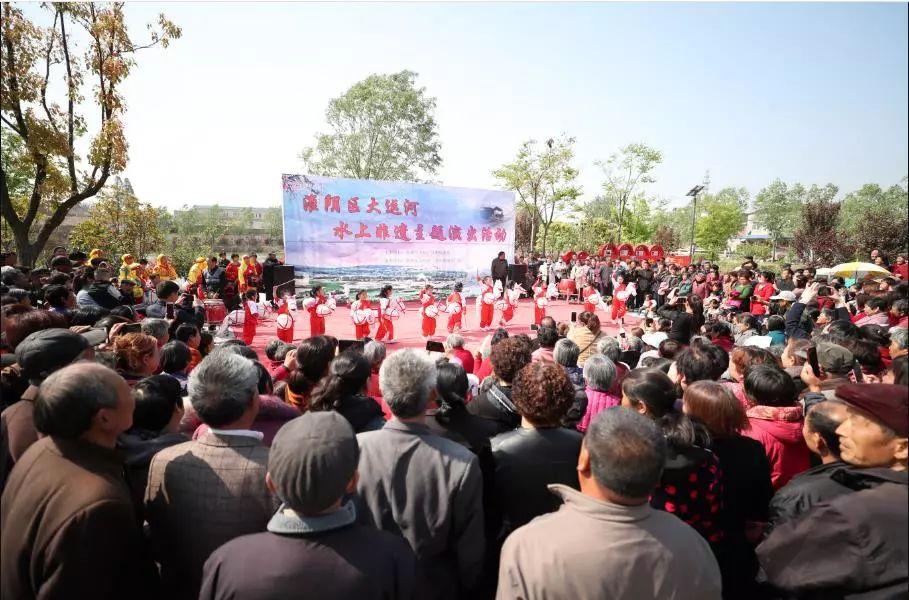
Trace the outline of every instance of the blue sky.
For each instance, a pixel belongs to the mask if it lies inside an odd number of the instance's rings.
[[[869,181],[891,186],[908,173],[907,4],[472,3],[458,4],[129,3],[126,10],[134,32],[162,11],[183,28],[183,37],[166,50],[145,51],[125,88],[131,161],[126,174],[143,200],[173,208],[186,204],[269,206],[281,203],[281,172],[303,172],[297,153],[323,129],[326,102],[369,74],[411,69],[438,103],[437,114],[444,164],[437,178],[450,186],[495,187],[490,171],[513,157],[523,139],[569,133],[577,138],[577,161],[586,198],[597,194],[603,176],[594,163],[628,142],[643,141],[665,154],[649,192],[675,202],[709,170],[714,188],[745,185],[753,195],[776,177],[808,184],[834,182],[845,192]]]

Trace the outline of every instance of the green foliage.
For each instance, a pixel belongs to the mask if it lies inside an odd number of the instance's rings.
[[[728,187],[715,194],[705,194],[698,199],[697,207],[698,215],[696,226],[695,240],[697,245],[707,251],[711,258],[715,258],[724,251],[730,238],[742,230],[746,221],[745,208],[748,203],[748,192],[743,188],[736,188]]]
[[[806,200],[803,205],[800,227],[794,233],[794,246],[798,257],[812,265],[832,265],[852,257],[853,251],[846,236],[839,230],[838,224],[841,204],[834,201],[837,190],[836,186],[829,184],[822,188],[814,185],[806,192]]]
[[[80,249],[87,252],[93,248],[103,248],[110,256],[117,257],[123,254],[130,253],[137,257],[144,257],[156,253],[164,244],[164,231],[159,228],[161,210],[138,200],[128,180],[115,178],[114,183],[103,190],[89,208],[87,220],[73,228],[69,236],[70,245],[75,249]]]
[[[503,188],[517,192],[519,208],[529,212],[531,217],[530,246],[546,252],[550,229],[559,213],[572,206],[582,191],[576,182],[578,171],[571,164],[574,157],[574,139],[563,135],[557,139],[551,139],[541,148],[534,139],[523,143],[515,160],[500,167],[492,173],[499,181]],[[539,227],[544,231],[539,245],[537,238]]]
[[[866,221],[866,216],[872,213],[886,219],[888,215],[897,220],[905,217],[909,203],[909,195],[905,186],[906,180],[904,177],[903,185],[894,185],[884,191],[878,184],[865,184],[860,189],[846,195],[842,202],[839,220],[839,225],[847,235],[855,235]]]
[[[421,174],[434,175],[441,164],[440,145],[434,114],[436,99],[425,94],[425,88],[415,87],[416,73],[405,70],[391,75],[373,75],[355,84],[341,96],[330,100],[326,113],[326,121],[333,132],[325,134],[317,134],[315,145],[304,149],[300,155],[310,173],[317,175],[370,179],[417,181]]]
[[[579,249],[579,229],[578,225],[562,222],[553,222],[550,227],[549,232],[549,236],[551,240],[548,247],[548,253],[559,254],[570,249]],[[541,244],[536,247],[537,251],[547,254],[547,249],[542,245],[542,238],[539,240]]]
[[[651,173],[662,161],[662,156],[661,152],[642,143],[633,143],[621,148],[618,152],[613,154],[605,161],[599,161],[595,163],[603,169],[605,180],[603,184],[604,195],[608,202],[615,207],[616,219],[619,224],[613,242],[622,242],[622,232],[625,220],[624,216],[628,203],[642,192],[642,187],[655,181]]]
[[[283,213],[281,207],[272,207],[265,210],[263,217],[264,226],[268,236],[274,239],[283,239]]]
[[[806,194],[802,185],[797,183],[790,189],[782,180],[776,179],[769,185],[761,190],[755,198],[754,207],[754,221],[757,226],[767,229],[774,247],[782,241],[791,237],[801,218],[801,204]]]
[[[749,241],[741,243],[737,246],[733,255],[740,259],[746,256],[752,256],[759,262],[766,260],[772,256],[772,246],[770,242],[760,241]]]

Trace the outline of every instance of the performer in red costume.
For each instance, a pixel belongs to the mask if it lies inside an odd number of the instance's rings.
[[[479,324],[481,329],[488,331],[492,324],[494,313],[494,304],[497,297],[493,291],[492,278],[489,276],[483,278],[482,283],[481,291],[477,300],[479,307]]]
[[[625,284],[625,279],[623,273],[612,277],[613,287],[613,298],[611,312],[611,320],[614,322],[624,317],[627,311],[627,301],[631,296],[636,294],[636,287],[633,283],[629,284]]]
[[[448,297],[446,303],[444,312],[449,314],[447,329],[449,333],[460,332],[462,324],[462,317],[464,302],[462,294],[463,286],[462,282],[456,282],[453,288],[453,292]]]
[[[277,311],[276,326],[276,335],[281,341],[289,344],[293,344],[294,330],[294,319],[289,310],[289,298],[285,297],[281,300]]]
[[[546,296],[546,286],[542,283],[542,279],[538,276],[532,287],[534,303],[534,323],[539,326],[546,315],[546,306],[548,303]]]
[[[258,316],[258,306],[257,302],[258,296],[258,292],[254,289],[250,289],[244,295],[243,307],[244,313],[244,319],[242,333],[242,340],[247,346],[251,346],[257,330]]]
[[[391,301],[392,301],[393,289],[391,285],[384,285],[379,292],[379,312],[378,316],[379,324],[375,337],[376,341],[381,341],[394,342],[394,329],[390,313],[393,308]]]
[[[497,301],[497,304],[500,308],[501,314],[501,318],[499,322],[500,326],[505,326],[513,319],[521,293],[523,293],[523,288],[512,281],[508,285],[507,289],[503,295],[502,299]]]
[[[433,285],[427,284],[419,294],[419,300],[421,305],[422,325],[422,336],[427,339],[435,335],[437,324],[436,317],[439,311],[435,305],[435,297],[433,293]]]
[[[313,337],[325,334],[325,316],[333,311],[327,307],[327,299],[324,293],[324,288],[320,285],[315,285],[311,292],[311,297],[306,299],[303,304],[304,308],[310,313],[310,336]]]
[[[582,297],[584,301],[584,311],[592,313],[596,312],[597,307],[601,300],[601,297],[591,282],[586,282],[582,289]]]
[[[262,291],[263,279],[262,281],[263,269],[263,264],[258,262],[257,261],[257,254],[252,253],[249,258],[249,263],[245,275],[246,283],[248,288],[255,288]]]
[[[350,306],[352,320],[355,325],[355,339],[362,339],[370,336],[370,327],[371,323],[375,322],[377,311],[371,309],[370,301],[366,290],[360,290],[357,294],[357,299]]]

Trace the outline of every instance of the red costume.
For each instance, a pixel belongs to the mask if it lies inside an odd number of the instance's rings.
[[[519,297],[520,292],[513,289],[505,292],[503,302],[504,300],[505,307],[503,311],[501,320],[504,325],[513,319],[517,305],[517,300]]]
[[[546,315],[546,311],[545,307],[547,302],[545,295],[545,288],[542,284],[533,286],[532,290],[534,294],[534,321],[536,325],[540,325],[543,319]]]
[[[431,337],[435,334],[437,323],[435,316],[431,316],[427,315],[427,310],[430,306],[435,307],[435,298],[431,291],[424,290],[420,293],[419,300],[421,305],[422,325],[422,335],[425,337]]]
[[[278,316],[278,324],[276,330],[277,337],[282,341],[289,344],[293,344],[294,326],[294,318],[290,315],[287,300],[281,302],[277,312]],[[282,321],[285,319],[280,316],[285,315],[290,324],[286,326],[282,326]]]
[[[452,305],[458,305],[461,310],[456,313],[450,313],[449,316],[447,329],[449,333],[453,333],[456,330],[460,330],[462,324],[463,298],[459,292],[454,292],[447,297],[447,304]]]
[[[595,299],[599,299],[599,295],[596,289],[590,286],[584,286],[582,293],[582,297],[584,301],[584,311],[592,313],[595,313],[597,306],[593,302],[589,301],[590,297],[595,295]]]
[[[623,283],[616,285],[614,285],[613,298],[611,310],[611,319],[614,321],[625,316],[627,309],[626,302],[630,294],[626,292],[627,284]],[[624,299],[619,299],[621,295]]]
[[[310,315],[310,321],[311,337],[322,335],[325,333],[325,317],[319,313],[318,307],[326,304],[326,299],[324,295],[320,294],[318,296],[307,299],[305,306]]]
[[[493,292],[493,288],[491,285],[485,284],[480,297],[480,328],[485,329],[491,326],[494,314],[494,306],[495,298]]]
[[[242,332],[242,340],[247,346],[251,345],[255,336],[257,328],[257,313],[253,313],[249,305],[253,301],[244,300],[243,304],[244,314],[244,320]]]
[[[370,336],[370,325],[369,321],[365,319],[365,315],[358,315],[358,313],[364,313],[370,310],[370,301],[368,300],[357,300],[351,304],[351,311],[354,318],[355,330],[355,339],[362,339]],[[363,322],[357,322],[361,320]]]
[[[391,298],[381,297],[379,299],[379,313],[378,317],[379,321],[379,325],[375,337],[376,341],[389,340],[394,339],[394,331],[393,324],[388,315],[389,306],[391,302]]]

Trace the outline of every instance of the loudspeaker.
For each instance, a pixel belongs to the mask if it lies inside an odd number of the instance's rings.
[[[510,280],[515,281],[519,284],[523,286],[525,285],[528,268],[528,266],[524,264],[511,264],[509,266]]]
[[[282,285],[295,279],[294,267],[287,265],[275,265],[271,266],[265,266],[263,270],[263,281],[265,286],[266,298],[272,301],[273,289],[278,286],[283,286],[279,291],[279,296],[289,292],[290,296],[295,294],[295,286],[291,285]]]

